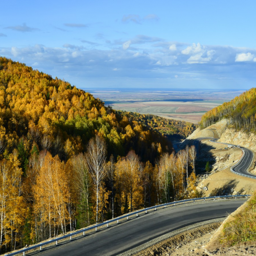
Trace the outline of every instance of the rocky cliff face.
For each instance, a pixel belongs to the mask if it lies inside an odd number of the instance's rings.
[[[198,190],[204,192],[205,196],[215,195],[216,193],[221,195],[226,194],[252,194],[256,186],[256,180],[240,176],[231,172],[230,169],[242,156],[242,150],[236,147],[232,148],[228,147],[224,144],[215,143],[205,140],[201,144],[201,152],[211,153],[213,163],[212,167],[212,171],[204,177],[199,177],[199,183],[197,187]],[[218,138],[220,142],[238,145],[248,148],[255,152],[256,152],[256,134],[249,134],[240,131],[238,132],[233,129],[228,128],[228,121],[224,119],[221,121],[202,130],[198,129],[191,134],[188,139],[195,139],[205,137],[211,137]],[[256,175],[256,162],[254,161],[250,170],[254,174]],[[209,160],[199,159],[203,155],[198,155],[198,160],[207,162]]]
[[[234,129],[226,128],[224,132],[222,134],[219,140],[219,142],[222,142],[229,143],[242,146],[250,149],[255,152],[256,152],[256,135],[251,133],[248,134],[241,131],[235,131]]]
[[[242,146],[248,148],[254,152],[255,154],[256,150],[256,135],[252,133],[247,133],[240,131],[235,131],[234,129],[226,128],[224,132],[222,134],[219,140],[219,142],[229,143]],[[249,171],[253,174],[255,174],[256,176],[256,162],[254,157],[254,160]]]

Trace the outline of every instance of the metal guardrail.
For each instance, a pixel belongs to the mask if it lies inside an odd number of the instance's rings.
[[[111,223],[115,223],[118,224],[120,220],[124,219],[128,220],[130,216],[132,216],[137,215],[134,217],[138,217],[140,213],[144,213],[147,214],[150,210],[155,211],[159,208],[165,208],[168,206],[172,206],[199,201],[213,200],[222,199],[226,199],[233,198],[231,199],[243,198],[247,198],[251,195],[227,195],[225,196],[220,196],[206,197],[189,199],[171,202],[154,206],[146,208],[127,214],[118,217],[110,220],[108,220],[102,223],[96,224],[90,227],[82,229],[79,230],[48,241],[27,247],[17,251],[4,254],[6,256],[10,256],[14,255],[21,254],[25,255],[25,253],[31,250],[38,249],[41,251],[43,246],[55,243],[56,247],[58,245],[58,241],[69,238],[71,242],[73,236],[84,233],[83,234],[84,237],[86,231],[94,230],[97,231],[99,227],[106,226],[107,229]]]

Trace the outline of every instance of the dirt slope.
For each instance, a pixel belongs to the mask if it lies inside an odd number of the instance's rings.
[[[242,157],[242,153],[241,149],[235,147],[231,148],[225,145],[212,142],[208,140],[203,140],[199,156],[203,161],[214,160],[215,163],[212,166],[212,171],[208,174],[206,178],[202,178],[198,184],[197,190],[204,192],[204,196],[232,194],[252,194],[256,188],[256,180],[240,176],[235,174],[230,171],[230,167],[234,165]],[[187,233],[182,236],[191,238],[183,241],[179,240],[177,244],[175,244],[177,238],[175,237],[169,241],[165,241],[161,245],[150,248],[145,252],[137,255],[196,255],[200,256],[213,255],[256,255],[256,247],[253,245],[240,245],[230,248],[219,247],[218,243],[216,242],[223,226],[219,227],[216,232],[203,232],[203,230],[199,230],[197,234]],[[186,139],[196,139],[202,137],[212,137],[217,138],[219,142],[229,143],[246,147],[256,152],[256,135],[239,132],[227,128],[227,120],[223,120],[202,130],[198,129]],[[224,222],[225,223],[233,219],[234,215],[241,211],[246,207],[246,203],[229,216]],[[256,172],[256,164],[254,161],[252,168]],[[205,248],[211,252],[208,254]]]
[[[230,148],[225,145],[212,142],[208,140],[204,140],[202,145],[201,152],[205,152],[209,149],[208,155],[210,154],[214,161],[211,172],[208,177],[200,181],[197,187],[198,190],[203,192],[205,196],[216,195],[235,194],[252,194],[256,188],[256,180],[255,180],[237,175],[231,172],[230,169],[242,156],[242,151],[238,148]],[[202,137],[211,137],[218,138],[220,142],[229,143],[246,147],[256,152],[256,135],[252,134],[248,134],[241,132],[236,132],[233,130],[227,128],[227,120],[223,118],[223,120],[202,130],[198,129],[187,138],[190,139],[194,139]],[[207,160],[207,156],[201,155],[206,162]],[[253,169],[256,164],[256,163],[253,163]]]

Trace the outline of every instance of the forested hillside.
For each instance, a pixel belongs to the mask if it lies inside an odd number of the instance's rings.
[[[140,208],[180,198],[196,196],[195,187],[195,160],[196,154],[195,147],[187,148],[176,155],[172,152],[172,146],[165,137],[158,132],[143,125],[132,116],[120,114],[105,105],[102,101],[62,80],[50,76],[19,63],[0,57],[0,212],[0,248],[2,252],[40,241],[82,227]]]
[[[187,122],[176,120],[163,118],[155,115],[145,114],[141,114],[134,112],[119,111],[117,112],[130,117],[131,117],[135,120],[141,123],[145,126],[150,128],[161,133],[163,135],[179,135],[184,139],[194,131],[197,127],[195,124]]]
[[[50,76],[21,64],[12,62],[1,57],[0,62],[0,104],[1,108],[0,117],[0,129],[1,133],[0,137],[1,153],[6,154],[16,148],[18,144],[23,144],[28,153],[34,146],[40,149],[46,149],[54,155],[58,155],[61,160],[66,160],[70,157],[80,152],[84,152],[88,140],[96,133],[105,138],[109,149],[109,154],[114,154],[114,156],[127,154],[130,149],[135,149],[136,153],[144,160],[153,159],[163,151],[171,151],[171,145],[167,143],[163,136],[142,126],[141,124],[126,116],[118,115],[110,108],[105,107],[103,102],[95,98],[90,94],[71,86],[69,83],[58,79],[52,79]]]
[[[252,88],[229,102],[224,103],[221,105],[209,111],[205,114],[203,116],[200,123],[201,128],[204,128],[219,121],[224,118],[228,119],[231,127],[234,127],[237,131],[242,129],[247,132],[251,132],[256,133],[256,88]]]

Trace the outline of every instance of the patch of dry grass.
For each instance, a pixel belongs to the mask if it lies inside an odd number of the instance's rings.
[[[222,232],[219,238],[220,245],[221,244],[225,244],[225,246],[232,246],[238,244],[247,242],[256,241],[256,191],[248,201],[248,204],[246,208],[242,211],[236,215],[232,221],[226,223],[223,228]]]

